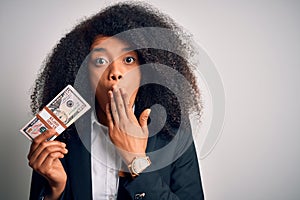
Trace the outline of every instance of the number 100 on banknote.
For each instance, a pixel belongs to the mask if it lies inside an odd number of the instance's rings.
[[[40,134],[51,128],[56,130],[57,134],[48,140],[53,140],[86,112],[90,109],[90,106],[71,85],[69,85],[65,88],[49,103],[30,121],[20,130],[24,135],[32,141],[36,137]]]

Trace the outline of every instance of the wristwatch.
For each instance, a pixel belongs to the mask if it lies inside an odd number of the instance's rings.
[[[151,162],[148,156],[144,157],[135,157],[131,163],[131,164],[128,165],[128,168],[130,172],[133,177],[137,176],[144,170],[149,166],[150,166]]]

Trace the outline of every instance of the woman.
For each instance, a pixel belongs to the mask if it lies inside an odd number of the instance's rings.
[[[185,58],[192,53],[188,41],[184,38],[180,28],[170,19],[148,5],[133,3],[121,3],[109,7],[77,26],[60,41],[47,61],[44,68],[36,82],[32,97],[32,110],[34,114],[41,109],[61,90],[68,84],[74,85],[91,105],[93,109],[79,120],[78,125],[69,127],[56,141],[45,141],[55,133],[52,129],[34,139],[28,157],[30,166],[34,169],[32,179],[30,199],[188,199],[204,199],[201,182],[198,163],[189,121],[189,114],[195,110],[200,114],[199,93],[191,66]],[[163,111],[156,109],[158,104],[163,107]]]

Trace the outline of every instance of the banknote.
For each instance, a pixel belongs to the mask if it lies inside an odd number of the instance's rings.
[[[87,111],[90,109],[90,106],[71,85],[68,85],[49,103],[31,120],[20,130],[24,135],[32,141],[36,137],[40,134],[44,132],[48,129],[51,128],[56,130],[57,134],[48,140],[53,140],[80,117]]]

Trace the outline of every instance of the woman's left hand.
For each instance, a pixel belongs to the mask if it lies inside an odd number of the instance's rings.
[[[119,88],[114,88],[114,91],[109,91],[110,103],[106,107],[106,113],[108,122],[109,134],[112,141],[116,146],[119,152],[123,158],[127,165],[129,163],[136,157],[141,156],[146,156],[146,150],[148,138],[148,132],[147,121],[151,110],[147,109],[142,112],[138,121],[135,116],[127,94],[125,91]]]

